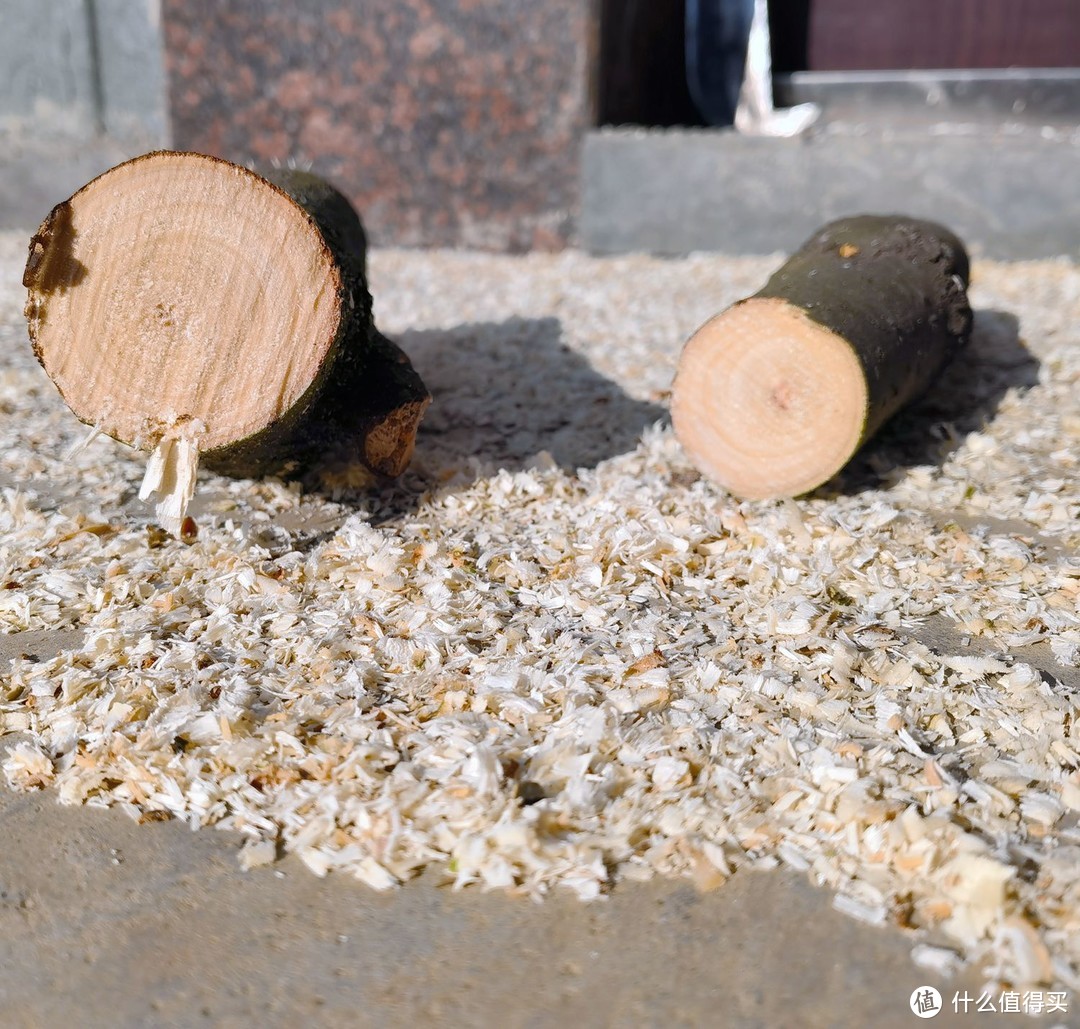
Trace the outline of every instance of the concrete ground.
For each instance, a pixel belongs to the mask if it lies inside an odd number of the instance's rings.
[[[192,833],[177,822],[138,825],[113,811],[61,808],[51,794],[16,795],[4,789],[0,795],[0,1009],[7,1027],[96,1026],[700,1026],[905,1026],[915,1022],[907,1003],[916,986],[934,985],[948,1002],[956,990],[978,991],[977,976],[947,982],[914,966],[902,935],[861,925],[831,909],[828,895],[793,874],[739,873],[720,890],[703,895],[688,884],[668,881],[620,886],[607,900],[586,905],[565,894],[540,905],[498,894],[443,889],[422,878],[395,893],[381,894],[341,876],[318,880],[293,858],[243,874],[235,862],[238,839],[216,832]]]
[[[486,1026],[889,1027],[915,1024],[908,1000],[917,987],[936,986],[952,1022],[951,999],[957,991],[978,995],[982,980],[973,971],[951,980],[919,969],[911,960],[911,940],[898,931],[865,926],[832,909],[829,894],[793,872],[739,872],[720,889],[706,894],[683,882],[623,883],[604,900],[587,905],[566,894],[540,904],[477,890],[452,891],[423,876],[396,892],[380,893],[340,875],[318,880],[292,856],[247,873],[237,866],[238,835],[190,831],[176,820],[139,825],[115,811],[61,807],[52,793],[17,794],[0,790],[0,1006],[3,1026],[47,1029],[77,1019],[81,1026]],[[0,670],[20,652],[43,658],[77,643],[78,632],[27,632],[0,637]]]
[[[414,880],[397,892],[379,893],[340,874],[318,879],[293,856],[245,873],[238,866],[239,834],[190,830],[176,820],[138,824],[113,810],[60,806],[52,792],[18,794],[0,788],[0,1027],[47,1029],[73,1020],[83,1027],[198,1026],[557,1026],[890,1027],[916,1024],[908,1003],[916,988],[933,985],[944,996],[946,1025],[967,1019],[950,1010],[954,994],[980,995],[983,980],[975,970],[950,979],[919,969],[911,959],[912,938],[897,930],[866,926],[832,909],[830,893],[791,871],[737,873],[720,889],[704,894],[685,881],[623,882],[604,900],[585,905],[566,893],[539,904],[477,889],[452,891],[432,876]],[[80,644],[81,629],[29,631],[0,636],[0,679],[18,654],[44,660]],[[1080,677],[1039,647],[1016,655],[1038,665],[1073,689],[1080,689]],[[967,646],[941,619],[926,624],[924,643],[948,653]],[[1080,1024],[1042,1019],[1044,1026]]]

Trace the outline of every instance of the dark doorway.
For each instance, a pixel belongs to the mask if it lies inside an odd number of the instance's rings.
[[[1071,0],[769,0],[769,18],[773,71],[785,81],[781,91],[790,103],[801,98],[788,95],[787,79],[792,73],[881,72],[1080,68],[1080,2]],[[600,125],[689,126],[729,124],[740,79],[751,0],[601,0],[600,45],[597,106]]]
[[[602,0],[600,30],[600,71],[598,79],[598,120],[601,125],[628,124],[648,126],[692,126],[705,124],[694,105],[687,84],[685,48],[685,0]]]
[[[778,72],[943,69],[1058,68],[1080,66],[1080,4],[1072,0],[833,0],[770,0],[770,24],[772,32],[774,67]]]

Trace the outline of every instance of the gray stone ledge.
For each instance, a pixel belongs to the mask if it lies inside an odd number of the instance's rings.
[[[579,243],[597,253],[642,251],[671,256],[701,250],[743,255],[792,251],[827,220],[854,213],[902,213],[939,220],[959,234],[974,254],[1008,260],[1080,254],[1080,193],[1075,186],[1080,149],[1072,135],[1029,127],[1015,133],[949,131],[949,126],[928,126],[919,131],[825,130],[796,140],[743,137],[729,130],[664,130],[610,129],[592,133],[585,139]]]

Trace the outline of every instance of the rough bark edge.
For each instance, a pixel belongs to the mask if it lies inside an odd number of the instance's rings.
[[[413,454],[416,432],[432,398],[402,349],[374,330],[365,363],[342,360],[343,368],[339,370],[306,418],[296,425],[275,426],[227,451],[204,454],[203,464],[212,471],[236,477],[259,477],[269,475],[297,477],[316,465],[358,461],[378,476],[397,477],[405,470]]]
[[[418,427],[432,397],[402,350],[376,330],[371,314],[372,304],[366,277],[367,238],[360,217],[345,196],[320,177],[306,171],[284,168],[259,169],[259,173],[298,204],[313,220],[353,287],[346,300],[355,305],[355,316],[337,352],[335,367],[308,409],[236,444],[203,455],[204,464],[211,470],[238,477],[274,475],[293,477],[323,463],[358,461],[378,476],[397,477],[406,469],[412,456]]]

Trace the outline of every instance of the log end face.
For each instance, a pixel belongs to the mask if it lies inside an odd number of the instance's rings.
[[[753,298],[728,309],[697,330],[684,349],[673,389],[672,415],[675,431],[686,453],[701,471],[740,498],[759,499],[801,495],[826,482],[842,468],[862,443],[867,418],[868,394],[865,376],[858,357],[843,338],[812,321],[802,310],[776,298]]]
[[[323,374],[341,334],[345,288],[333,255],[310,218],[285,194],[250,171],[204,155],[157,152],[115,167],[55,208],[32,239],[24,279],[28,292],[26,314],[35,353],[77,417],[121,441],[150,451],[179,425],[199,425],[199,447],[209,450],[254,434],[300,405]]]

